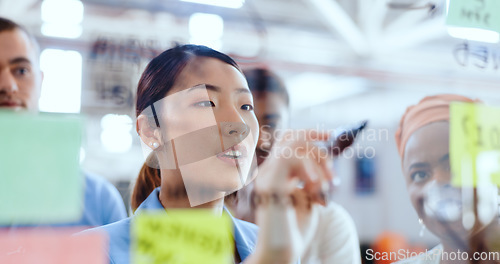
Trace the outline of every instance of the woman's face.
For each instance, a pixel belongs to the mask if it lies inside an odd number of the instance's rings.
[[[449,123],[444,121],[429,124],[419,129],[412,134],[407,143],[404,154],[403,167],[407,188],[412,203],[418,215],[423,221],[427,228],[443,240],[443,238],[454,239],[459,238],[463,240],[467,238],[468,234],[462,224],[461,210],[459,219],[448,221],[438,220],[440,212],[429,206],[430,194],[440,186],[445,186],[450,188],[451,177],[449,155]]]
[[[160,160],[175,158],[175,166],[180,172],[192,206],[208,202],[221,197],[243,187],[247,180],[254,158],[255,149],[258,136],[258,124],[253,109],[253,100],[245,78],[236,68],[217,59],[200,57],[193,60],[182,70],[173,87],[165,98],[154,104],[158,112],[164,155],[159,154],[160,164],[168,164]]]

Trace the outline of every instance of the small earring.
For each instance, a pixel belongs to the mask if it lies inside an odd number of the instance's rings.
[[[158,148],[159,144],[156,142],[155,142],[152,144],[153,148],[156,148],[154,149]]]
[[[419,217],[418,221],[421,226],[420,232],[419,233],[419,237],[423,237],[424,233],[424,232],[426,228],[425,224],[424,224],[422,219],[420,218]]]

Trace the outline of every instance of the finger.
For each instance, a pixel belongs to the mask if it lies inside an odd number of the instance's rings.
[[[288,156],[287,165],[295,168],[298,177],[310,188],[320,189],[321,182],[331,178],[331,174],[328,168],[328,153],[327,153],[309,142],[301,141],[303,142],[295,142],[294,146],[290,146],[294,149],[290,153],[293,155]]]
[[[334,176],[333,164],[333,160],[329,155],[327,158],[323,158],[319,160],[319,163],[320,167],[324,173],[325,177],[325,180],[333,180]]]
[[[311,159],[306,158],[301,160],[307,174],[306,176],[311,180],[309,182],[305,184],[304,189],[308,190],[312,192],[319,190],[320,190],[321,186],[322,179],[324,176],[322,175],[323,173],[318,163]]]
[[[334,180],[335,176],[333,162],[333,158],[330,157],[330,158],[322,160],[321,163],[321,168],[324,173],[325,177],[326,177],[322,184],[322,198],[325,202],[325,204],[328,204],[332,198],[332,197],[334,193]]]
[[[291,173],[290,175],[292,179],[296,179],[301,182],[303,183],[304,187],[304,189],[307,188],[311,189],[312,187],[314,190],[314,186],[318,184],[314,183],[319,180],[317,178],[318,176],[310,166],[306,165],[307,163],[307,159],[294,159],[292,163],[291,161],[292,167]]]
[[[333,173],[333,160],[331,156],[323,149],[314,145],[311,147],[312,151],[312,160],[317,162],[316,166],[320,171],[316,174],[323,177],[320,177],[322,192],[324,193],[328,193],[330,185],[328,183],[332,181],[334,176]]]
[[[309,174],[309,177],[313,180],[311,184],[304,187],[304,189],[313,202],[319,203],[326,206],[326,197],[324,193],[323,186],[325,182],[325,178],[327,177],[324,172],[320,165],[313,160],[309,159],[305,159],[304,164]]]
[[[299,153],[301,157],[309,158],[315,161],[319,164],[323,164],[328,165],[328,161],[332,159],[330,155],[327,150],[321,147],[320,147],[313,142],[311,141],[300,141],[296,142],[296,148],[300,149],[300,153]]]
[[[299,188],[296,188],[290,195],[294,208],[301,210],[303,208],[305,208],[307,196],[304,190]]]
[[[277,160],[273,157],[264,162],[259,169],[259,175],[256,179],[254,186],[255,190],[266,193],[277,193],[287,195],[299,184],[299,181],[306,182],[310,181],[302,175],[307,174],[301,167],[296,164],[300,162],[294,162],[290,159],[279,159]]]
[[[325,152],[321,153],[322,149],[315,148],[317,150],[312,152],[320,155],[312,159],[313,164],[310,165],[315,167],[316,174],[320,176],[318,184],[319,185],[313,186],[317,188],[317,190],[311,194],[315,202],[317,202],[325,206],[328,200],[331,195],[331,191],[333,191],[332,185],[333,175],[332,166],[333,168],[333,159]]]

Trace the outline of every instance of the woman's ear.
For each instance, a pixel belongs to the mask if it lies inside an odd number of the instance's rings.
[[[145,144],[154,150],[155,149],[162,145],[161,136],[159,129],[156,127],[152,127],[150,122],[147,116],[146,116],[142,114],[137,117],[137,130],[140,137],[144,144]]]

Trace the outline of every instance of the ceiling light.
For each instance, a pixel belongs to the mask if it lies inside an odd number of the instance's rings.
[[[245,1],[246,0],[181,0],[181,1],[208,5],[217,6],[221,7],[237,9],[242,7]]]
[[[78,0],[43,0],[41,7],[41,17],[43,22],[48,23],[61,23],[78,24],[83,21],[83,17],[84,9],[82,2]]]
[[[189,32],[191,37],[190,42],[191,44],[204,45],[212,48],[216,50],[220,50],[222,43],[221,39],[223,35],[224,23],[223,19],[219,15],[203,13],[195,13],[190,16],[189,21]]]
[[[43,22],[41,30],[42,34],[46,36],[66,38],[77,38],[81,36],[82,32],[81,22],[83,21],[84,9],[82,2],[78,0],[43,0],[41,8],[41,17]]]
[[[203,13],[195,13],[190,16],[189,21],[189,32],[191,37],[195,38],[216,39],[220,39],[223,34],[223,29],[224,25],[223,20],[219,15]]]

